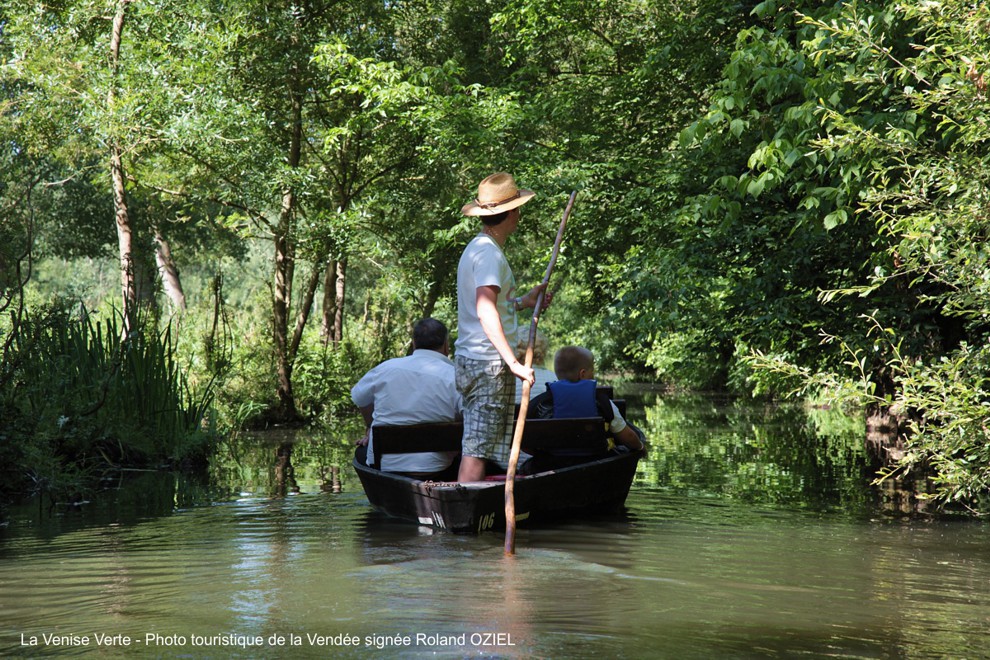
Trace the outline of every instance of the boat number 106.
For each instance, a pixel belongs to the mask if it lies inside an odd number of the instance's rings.
[[[491,512],[488,514],[484,515],[479,518],[478,529],[479,532],[490,529],[494,526],[495,516],[495,512]]]

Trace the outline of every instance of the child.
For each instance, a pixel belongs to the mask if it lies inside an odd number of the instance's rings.
[[[638,432],[623,419],[614,403],[598,391],[594,375],[594,356],[588,349],[578,346],[567,346],[557,351],[554,361],[554,368],[558,381],[547,384],[547,392],[534,399],[530,405],[530,417],[549,418],[603,417],[609,425],[608,429],[617,444],[629,451],[643,450],[644,445]]]

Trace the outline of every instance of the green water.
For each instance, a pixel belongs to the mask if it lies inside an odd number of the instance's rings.
[[[287,487],[279,489],[273,444],[249,438],[226,448],[207,481],[150,473],[125,476],[117,487],[77,509],[31,505],[17,509],[0,536],[0,656],[255,658],[300,657],[713,658],[717,657],[990,658],[990,529],[980,520],[893,515],[887,501],[866,485],[866,457],[861,453],[858,425],[833,413],[748,405],[699,397],[660,397],[647,391],[630,398],[630,418],[641,422],[653,441],[650,457],[641,467],[624,515],[518,531],[516,557],[504,557],[501,535],[457,536],[390,520],[371,510],[346,462],[348,429],[335,438],[297,437]]]

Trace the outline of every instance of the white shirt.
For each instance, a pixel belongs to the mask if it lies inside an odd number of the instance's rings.
[[[496,304],[505,337],[511,346],[517,340],[518,324],[514,306],[508,303],[508,298],[515,296],[515,280],[509,264],[497,242],[488,235],[478,234],[466,247],[459,261],[457,273],[458,335],[455,345],[456,353],[472,359],[493,361],[501,359],[499,354],[485,333],[477,312],[477,288],[483,286],[495,286],[499,288]]]
[[[612,400],[610,403],[613,414],[613,419],[609,425],[609,432],[614,435],[626,428],[627,423],[621,415],[616,405]]]
[[[462,399],[455,386],[454,365],[446,356],[436,350],[418,349],[408,356],[387,360],[367,372],[351,390],[352,400],[359,408],[374,404],[372,416],[374,425],[403,425],[428,422],[454,421],[462,416]],[[393,472],[434,472],[448,468],[457,452],[418,452],[407,454],[389,454],[382,457],[381,470]],[[373,437],[369,436],[368,453],[369,460],[373,460]]]

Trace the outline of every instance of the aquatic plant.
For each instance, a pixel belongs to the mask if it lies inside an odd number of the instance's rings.
[[[26,316],[3,368],[0,395],[3,417],[0,452],[7,495],[17,492],[49,492],[54,497],[71,497],[91,486],[95,478],[109,469],[129,467],[158,468],[204,458],[214,436],[209,415],[214,389],[212,380],[196,391],[190,388],[177,362],[171,328],[123,333],[118,314],[101,319],[64,301],[57,301]]]

